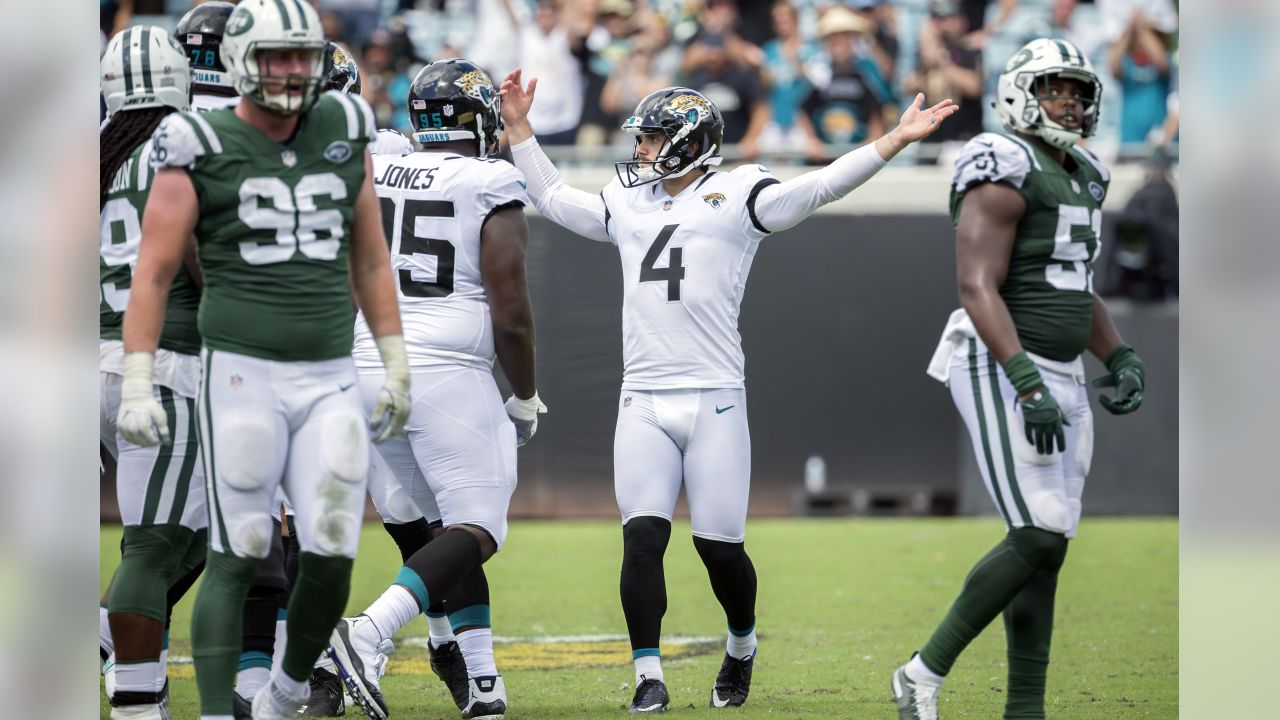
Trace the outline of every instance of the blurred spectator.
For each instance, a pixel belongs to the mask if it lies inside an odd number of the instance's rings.
[[[1121,110],[1120,138],[1122,143],[1145,143],[1154,129],[1162,127],[1166,117],[1167,101],[1171,88],[1170,75],[1169,36],[1160,32],[1153,21],[1145,14],[1138,12],[1129,16],[1128,24],[1118,40],[1113,43],[1108,53],[1108,68],[1119,82],[1123,98]]]
[[[615,120],[606,139],[617,133],[622,120],[629,116],[641,100],[651,92],[672,85],[672,79],[656,69],[654,65],[655,53],[652,42],[645,36],[639,36],[629,59],[618,67],[607,79],[601,95],[601,111]]]
[[[779,0],[771,6],[775,38],[764,45],[766,75],[770,89],[771,119],[763,133],[761,142],[766,151],[803,150],[805,136],[796,125],[795,117],[800,105],[808,94],[810,86],[805,74],[805,66],[819,57],[822,50],[818,43],[801,38],[798,12],[789,0]]]
[[[1178,25],[1178,14],[1173,0],[1095,0],[1102,19],[1103,39],[1109,43],[1115,42],[1125,35],[1135,16],[1141,15],[1147,18],[1147,24],[1156,32],[1162,35],[1169,36],[1176,32]]]
[[[861,36],[861,42],[867,43],[864,53],[869,55],[875,61],[881,72],[882,76],[892,83],[896,76],[896,65],[900,45],[897,37],[896,14],[889,0],[853,0],[851,7],[860,17],[867,21],[873,31],[869,34]]]
[[[1167,113],[1162,132],[1159,147],[1167,152],[1173,144],[1177,142],[1180,130],[1179,94],[1175,89],[1169,96],[1166,106]]]
[[[362,96],[371,104],[379,127],[408,131],[410,127],[407,110],[408,95],[413,76],[423,61],[418,58],[402,24],[394,17],[388,27],[375,29],[370,35],[362,50],[362,56],[359,61],[362,77]]]
[[[100,0],[100,31],[108,41],[117,33],[132,23],[133,17],[133,0]]]
[[[808,155],[814,159],[826,153],[821,144],[855,144],[879,137],[884,131],[884,109],[895,104],[893,93],[874,61],[858,52],[857,36],[871,33],[872,29],[866,20],[844,7],[836,6],[824,13],[818,24],[818,34],[826,54],[806,69],[813,87],[802,106],[803,114],[797,117],[797,123],[808,138]]]
[[[578,126],[582,116],[584,87],[583,64],[586,54],[585,40],[591,25],[583,27],[575,5],[549,0],[539,0],[535,8],[534,21],[522,28],[520,35],[520,63],[525,81],[538,77],[537,97],[529,112],[529,119],[542,145],[566,145],[575,143]],[[565,18],[565,11],[571,12],[571,17]]]
[[[982,49],[988,39],[999,34],[1009,21],[1019,4],[1019,0],[994,0],[999,6],[994,18],[987,20],[988,6],[992,4],[993,0],[959,0],[960,12],[965,17],[969,31],[965,44],[971,49]]]
[[[604,109],[602,94],[609,78],[620,72],[631,72],[629,65],[638,62],[632,57],[636,29],[634,25],[635,3],[631,0],[600,0],[597,7],[597,25],[586,38],[586,46],[589,52],[587,63],[586,85],[582,123],[578,136],[578,144],[600,145],[619,124],[620,119],[615,106],[610,110]],[[643,59],[645,65],[651,65],[652,56]],[[630,112],[630,106],[622,112]]]
[[[491,76],[495,82],[500,84],[503,78],[518,67],[520,62],[520,29],[528,20],[528,5],[522,0],[476,0],[475,27],[484,31],[474,32],[464,55],[469,60],[484,68]]]
[[[1048,38],[1061,39],[1070,42],[1078,48],[1084,56],[1093,62],[1097,51],[1102,44],[1103,39],[1096,24],[1080,18],[1082,14],[1075,12],[1079,4],[1078,0],[1054,0],[1049,8],[1050,16]]]
[[[682,67],[685,85],[702,93],[718,107],[725,120],[724,143],[738,145],[743,158],[753,158],[757,155],[759,138],[769,117],[768,99],[758,71],[763,62],[763,51],[738,36],[733,29],[737,19],[736,4],[730,0],[710,0],[702,17],[702,28],[686,49]]]
[[[341,39],[352,46],[362,45],[378,27],[381,21],[381,8],[382,0],[320,0],[318,10],[332,12],[341,21],[343,32]]]
[[[959,110],[925,141],[937,143],[949,141],[966,140],[982,132],[982,52],[969,47],[966,42],[968,23],[955,0],[933,0],[930,5],[930,19],[922,26],[918,54],[917,66],[904,82],[904,89],[911,94],[923,91],[927,103],[931,104],[950,97],[959,105]]]
[[[1154,301],[1178,296],[1179,234],[1178,199],[1168,174],[1169,162],[1164,152],[1158,149],[1148,164],[1146,182],[1129,200],[1117,221],[1112,242],[1108,243],[1108,256],[1101,288],[1106,295]]]

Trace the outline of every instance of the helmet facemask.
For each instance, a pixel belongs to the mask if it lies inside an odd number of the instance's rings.
[[[713,146],[703,149],[698,139],[683,142],[697,127],[692,124],[685,124],[677,130],[666,126],[643,125],[641,118],[633,116],[621,127],[624,133],[635,136],[635,149],[631,160],[614,163],[616,172],[623,187],[636,187],[662,180],[676,179],[697,168],[709,165],[719,165],[723,159],[718,154],[719,147]],[[667,137],[655,158],[648,160],[640,159],[638,151],[644,134],[661,134]]]
[[[244,56],[244,72],[236,78],[236,91],[270,112],[281,115],[294,115],[308,110],[319,97],[321,85],[324,81],[324,43],[307,41],[250,42]],[[272,72],[268,55],[273,51],[299,51],[306,51],[310,56],[307,61],[309,72],[305,75],[291,73],[281,76]]]
[[[1019,74],[1015,79],[1015,84],[1023,89],[1032,99],[1023,109],[1023,120],[1027,125],[1036,129],[1036,134],[1055,148],[1067,149],[1080,140],[1092,136],[1096,130],[1098,121],[1098,111],[1102,90],[1100,82],[1090,73],[1067,70]],[[1065,127],[1052,119],[1043,104],[1058,101],[1064,97],[1071,97],[1075,99],[1080,120],[1079,128]],[[1067,96],[1053,93],[1051,86],[1054,79],[1074,79],[1084,87],[1084,93]]]

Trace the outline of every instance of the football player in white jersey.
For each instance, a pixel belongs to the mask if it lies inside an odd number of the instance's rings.
[[[505,687],[493,661],[487,581],[480,565],[501,548],[507,532],[506,513],[516,482],[516,447],[533,437],[541,404],[535,388],[533,322],[525,278],[526,223],[524,178],[510,163],[488,157],[497,151],[500,123],[498,94],[487,73],[464,59],[433,62],[417,74],[410,91],[408,109],[422,152],[374,157],[373,172],[397,281],[413,379],[407,439],[379,445],[373,473],[390,473],[407,494],[415,509],[441,516],[445,530],[407,558],[392,586],[359,616],[340,622],[333,635],[331,653],[352,695],[371,717],[384,718],[387,710],[378,687],[378,671],[385,660],[377,646],[444,597],[468,677],[464,695],[455,697],[464,718],[501,718],[506,710]],[[355,354],[362,390],[374,393],[383,380],[364,318],[357,318]],[[504,405],[491,371],[497,358],[515,394]],[[432,649],[440,640],[432,627]]]
[[[726,654],[710,695],[711,707],[739,706],[747,699],[755,651],[755,572],[743,546],[751,464],[743,358],[736,318],[757,243],[769,234],[791,227],[823,205],[846,195],[873,175],[908,144],[931,134],[956,108],[949,99],[925,109],[922,95],[916,97],[894,130],[823,168],[782,183],[760,165],[748,165],[724,173],[711,171],[721,160],[723,121],[719,110],[702,94],[680,86],[657,91],[644,98],[621,128],[637,140],[631,161],[617,163],[617,178],[596,195],[569,187],[540,148],[527,118],[537,80],[523,86],[519,69],[504,80],[502,111],[515,163],[527,178],[530,196],[540,213],[579,235],[617,245],[622,263],[624,370],[614,445],[615,490],[623,523],[624,551],[620,588],[635,664],[636,687],[631,712],[663,712],[670,703],[660,664],[659,635],[666,602],[662,560],[671,532],[670,520],[682,484],[691,510],[693,540],[728,622]]]
[[[214,1],[199,4],[183,15],[175,27],[174,38],[185,48],[193,79],[191,109],[203,112],[236,105],[239,101],[239,95],[233,87],[222,58],[222,41],[227,21],[235,7],[231,2]]]

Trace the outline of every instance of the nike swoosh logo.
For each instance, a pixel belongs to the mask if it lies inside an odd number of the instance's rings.
[[[726,707],[728,704],[728,699],[721,700],[717,692],[713,688],[712,705],[718,708]]]
[[[346,391],[354,385],[354,383],[347,383],[349,384],[339,386],[340,392],[344,392]]]
[[[715,409],[716,414],[722,414],[727,411],[737,406],[731,405],[723,408],[717,406]]]
[[[987,147],[993,147],[994,143],[990,141],[978,140],[973,141],[979,145]]]
[[[655,703],[655,704],[648,706],[638,708],[638,712],[648,712],[661,707],[661,703]]]

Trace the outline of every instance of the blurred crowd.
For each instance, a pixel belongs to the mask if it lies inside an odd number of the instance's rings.
[[[922,91],[930,103],[951,96],[962,108],[931,140],[937,149],[923,154],[932,159],[982,130],[1000,127],[992,105],[995,81],[1006,59],[1026,40],[1044,36],[1070,40],[1090,58],[1105,87],[1101,127],[1089,144],[1105,159],[1166,154],[1177,142],[1177,9],[1174,0],[658,0],[311,0],[321,13],[327,37],[348,46],[356,56],[363,76],[363,94],[373,104],[381,126],[408,129],[404,103],[414,72],[429,60],[461,55],[487,68],[497,83],[517,66],[540,81],[531,120],[544,145],[600,146],[617,141],[619,126],[644,94],[670,84],[683,84],[705,93],[725,114],[728,154],[743,158],[788,156],[817,163],[891,129],[904,103]],[[192,0],[101,0],[104,37],[125,24],[130,12],[179,16]]]

